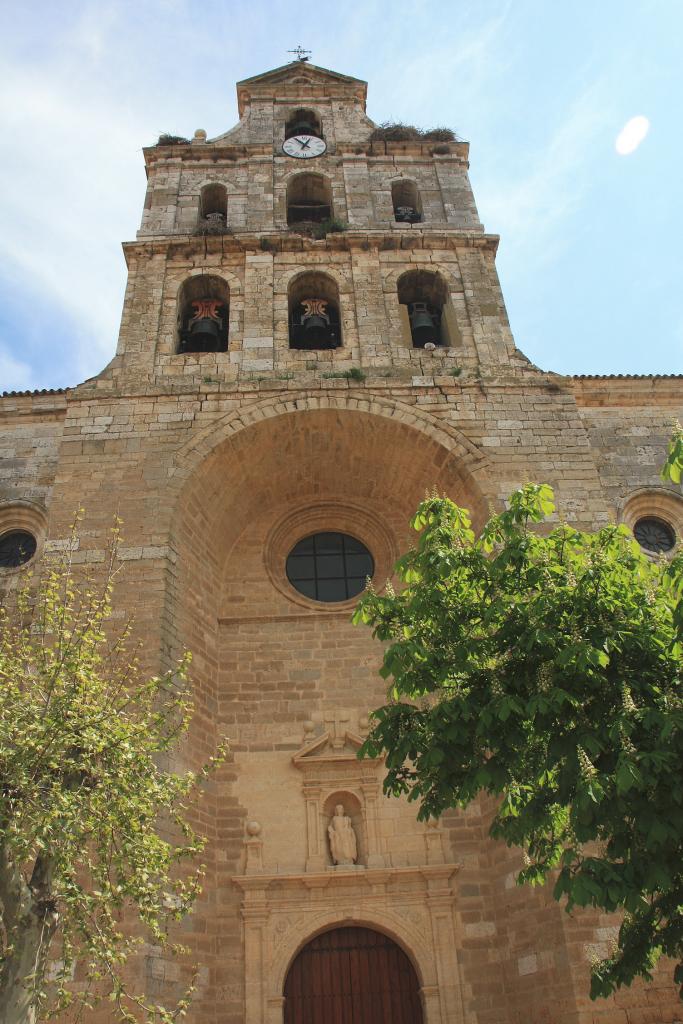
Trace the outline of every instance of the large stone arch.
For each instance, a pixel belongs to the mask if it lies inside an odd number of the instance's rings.
[[[304,868],[306,803],[301,796],[301,782],[283,745],[302,733],[303,723],[338,706],[357,716],[382,703],[384,684],[375,669],[381,653],[369,630],[364,634],[350,623],[351,607],[319,608],[287,592],[284,560],[298,538],[287,530],[338,530],[374,543],[373,553],[378,555],[385,534],[387,550],[403,550],[408,542],[410,516],[427,489],[435,487],[476,511],[475,522],[486,515],[490,493],[485,460],[480,450],[452,425],[415,406],[354,390],[329,393],[296,392],[263,399],[211,421],[177,452],[166,497],[172,507],[164,618],[169,623],[170,653],[191,649],[198,746],[212,731],[231,738],[235,764],[216,776],[216,806],[231,835],[230,870],[239,874],[236,846],[243,819],[264,822],[264,869],[291,876]],[[280,950],[278,936],[272,936],[278,960],[273,970],[257,967],[259,1002],[265,1013],[246,1020],[282,1021],[282,985],[290,959],[312,933],[351,918],[391,935],[413,960],[423,989],[426,1024],[448,1024],[459,1019],[448,1009],[460,996],[437,978],[428,956],[410,939],[410,919],[380,908],[371,912],[351,896],[342,914],[339,902],[325,914],[313,906]],[[453,941],[432,938],[433,925],[424,920],[424,948],[443,948],[444,964],[452,969]],[[254,958],[250,940],[244,946],[246,1003],[251,1006]],[[405,829],[392,841],[394,850],[414,841],[412,809],[405,807]],[[268,807],[276,791],[288,810],[282,819]],[[222,929],[231,895],[227,890],[218,911]],[[301,664],[308,651],[314,651],[315,666]],[[278,989],[271,979],[279,971]]]
[[[199,430],[177,451],[171,473],[170,490],[177,497],[192,474],[219,445],[255,424],[280,416],[327,409],[363,413],[395,421],[425,436],[445,449],[451,457],[457,459],[463,470],[477,480],[484,491],[489,458],[456,427],[446,421],[438,419],[419,407],[395,400],[384,398],[361,391],[350,390],[343,394],[325,394],[313,395],[303,392],[289,394],[285,397],[268,398],[230,412]]]

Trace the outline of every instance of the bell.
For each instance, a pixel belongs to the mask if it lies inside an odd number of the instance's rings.
[[[428,342],[439,344],[439,337],[438,320],[427,304],[423,302],[414,302],[409,307],[409,316],[413,343],[415,347],[423,347]]]
[[[225,228],[226,222],[226,217],[224,213],[220,212],[213,212],[207,214],[205,218],[206,224],[210,232],[220,232]]]
[[[300,119],[290,128],[291,133],[290,137],[300,135],[309,135],[317,137],[318,133],[316,129],[312,123],[304,119]]]
[[[220,325],[219,321],[213,318],[204,317],[192,321],[189,326],[186,347],[187,351],[207,352],[219,350]]]
[[[414,207],[406,206],[397,206],[395,212],[395,220],[398,222],[403,222],[412,223],[419,222],[420,216]]]
[[[328,317],[318,314],[314,314],[305,318],[302,325],[306,344],[317,344],[332,341],[332,334]]]

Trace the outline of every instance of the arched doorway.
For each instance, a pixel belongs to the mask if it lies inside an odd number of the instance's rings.
[[[365,927],[342,927],[322,933],[312,940],[298,953],[289,970],[285,983],[284,1024],[422,1024],[423,1020],[416,972],[405,952],[386,935]]]

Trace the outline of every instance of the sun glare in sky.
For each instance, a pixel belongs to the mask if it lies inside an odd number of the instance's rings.
[[[616,150],[619,155],[628,155],[634,152],[638,148],[649,132],[650,124],[649,119],[641,114],[628,120],[616,138],[615,146]]]

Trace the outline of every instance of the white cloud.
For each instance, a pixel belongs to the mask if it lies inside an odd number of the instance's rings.
[[[650,125],[648,118],[642,115],[638,115],[628,120],[616,138],[615,145],[616,152],[620,155],[629,155],[636,151],[647,135],[649,131]]]

